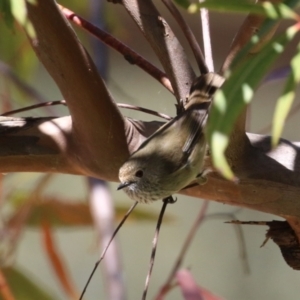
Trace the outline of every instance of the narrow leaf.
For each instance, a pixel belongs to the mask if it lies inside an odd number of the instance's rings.
[[[212,134],[211,141],[211,149],[214,149],[213,156],[213,162],[217,169],[222,173],[224,177],[230,179],[234,180],[234,175],[226,159],[224,154],[227,147],[229,141],[227,136],[217,131]]]
[[[289,28],[286,32],[275,39],[268,42],[261,52],[252,58],[251,61],[245,61],[239,64],[220,90],[216,94],[213,103],[207,127],[207,132],[208,138],[211,148],[212,157],[214,165],[227,179],[234,179],[232,172],[228,172],[228,164],[224,163],[225,159],[225,153],[224,144],[226,148],[229,141],[229,135],[238,116],[247,104],[252,100],[254,92],[262,78],[273,63],[283,51],[287,43],[293,39],[298,30],[296,26]]]
[[[74,200],[52,196],[40,196],[36,199],[36,203],[31,208],[30,214],[26,221],[26,226],[31,227],[39,227],[42,221],[45,220],[52,226],[65,228],[79,226],[93,226],[93,222],[90,211],[90,208],[87,202],[83,199]],[[13,227],[20,223],[17,221],[23,218],[23,207],[26,207],[27,203],[30,199],[31,194],[19,192],[11,195],[9,201],[14,203],[16,205],[16,211],[7,222],[8,225]],[[133,210],[130,221],[157,221],[157,213],[148,209],[140,209],[142,208]],[[116,218],[121,219],[128,209],[128,207],[122,206],[116,206]],[[174,219],[170,216],[166,216],[165,221],[171,221]]]
[[[78,299],[79,293],[76,291],[75,286],[72,280],[68,270],[66,266],[66,261],[60,252],[53,236],[52,228],[47,221],[43,221],[41,225],[41,229],[43,234],[43,240],[45,249],[52,267],[62,287],[69,299]]]
[[[269,40],[270,32],[271,32],[277,27],[278,21],[279,20],[274,19],[266,18],[262,25],[260,26],[259,30],[243,48],[237,54],[231,64],[231,68],[232,70],[245,59],[247,59],[249,55],[249,53],[258,47],[261,49]],[[290,9],[295,9],[296,6],[299,5],[299,0],[285,0],[284,3]],[[241,2],[238,0],[233,0],[239,3]],[[243,1],[248,1],[246,0],[240,0]]]
[[[24,27],[28,35],[33,39],[36,35],[34,28],[32,24],[28,18],[27,13],[26,0],[10,0],[11,4],[11,10],[12,14],[17,21]],[[28,2],[34,5],[37,5],[36,1],[30,0]]]
[[[189,4],[191,4],[189,0],[174,0],[178,5],[186,9],[191,5]]]
[[[24,25],[26,21],[27,17],[26,1],[24,0],[10,0],[11,2],[11,7],[12,13],[15,19],[22,25]]]
[[[11,4],[9,0],[3,0],[5,1],[0,1],[0,10],[4,20],[7,26],[12,29],[13,27],[13,17],[11,9]]]
[[[300,82],[300,42],[297,47],[298,51],[291,61],[290,66],[291,68],[290,73],[286,81],[286,85],[285,86],[282,94],[278,100],[276,106],[273,118],[272,137],[272,145],[273,147],[277,146],[283,130],[284,123],[293,103],[295,97],[296,89],[297,84]]]
[[[269,18],[274,19],[297,19],[297,15],[287,4],[283,3],[277,3],[275,4],[269,1],[262,2],[256,3],[252,3],[248,1],[234,0],[209,0],[196,4],[192,4],[188,7],[188,11],[192,13],[199,11],[199,9],[204,7],[213,10],[220,12],[227,12],[250,13],[264,15]]]
[[[177,272],[176,277],[177,281],[182,293],[184,299],[187,300],[221,300],[224,298],[219,298],[221,297],[215,295],[209,291],[203,288],[198,285],[189,270],[181,270]]]
[[[5,268],[1,270],[5,277],[6,281],[10,287],[11,290],[16,299],[28,300],[37,299],[50,300],[54,300],[58,298],[52,295],[47,291],[43,289],[40,282],[35,282],[21,271],[15,268]]]

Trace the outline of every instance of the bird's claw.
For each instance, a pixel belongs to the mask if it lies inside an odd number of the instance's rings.
[[[169,196],[163,199],[163,202],[167,202],[169,204],[173,204],[177,202],[177,197],[173,198],[173,196]]]

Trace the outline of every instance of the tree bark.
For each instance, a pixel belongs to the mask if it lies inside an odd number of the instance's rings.
[[[85,175],[112,181],[118,181],[118,169],[132,152],[136,150],[143,140],[164,123],[158,122],[142,122],[124,118],[119,111],[87,52],[80,43],[67,21],[61,14],[54,1],[46,0],[37,0],[38,5],[27,3],[28,17],[36,32],[36,37],[29,37],[33,48],[39,58],[60,89],[68,105],[71,116],[60,118],[19,119],[1,117],[0,122],[0,172],[49,172]],[[247,141],[242,148],[233,138],[230,147],[235,147],[232,152],[229,147],[229,153],[239,153],[230,156],[234,172],[239,179],[238,183],[229,182],[222,178],[214,171],[209,174],[207,184],[187,189],[180,193],[192,196],[271,213],[289,219],[297,233],[298,219],[300,215],[300,189],[299,144],[282,140],[278,148],[271,150],[269,137],[249,133],[243,137]],[[135,20],[158,55],[172,83],[177,99],[185,96],[195,75],[192,71],[181,47],[165,21],[161,19],[151,1],[124,1],[123,4]],[[157,22],[164,26],[157,30]],[[239,141],[243,131],[239,128]],[[208,156],[206,164],[210,166],[210,161]]]

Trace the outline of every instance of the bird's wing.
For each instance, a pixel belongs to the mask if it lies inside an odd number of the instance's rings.
[[[188,116],[185,121],[186,121],[186,124],[184,124],[189,131],[189,133],[187,136],[185,143],[182,148],[182,152],[189,154],[192,150],[195,144],[196,143],[197,143],[204,133],[203,130],[207,120],[208,114],[208,108],[206,107],[201,108],[197,109],[193,109],[189,112]]]

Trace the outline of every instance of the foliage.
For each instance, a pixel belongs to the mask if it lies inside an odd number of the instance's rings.
[[[5,22],[8,27],[12,28],[13,24],[13,16],[11,8],[11,3],[12,2],[3,0],[1,1],[0,2],[0,11],[3,17]]]
[[[287,45],[292,42],[299,31],[299,23],[288,27],[283,34],[270,40],[258,54],[250,59],[247,59],[248,51],[257,44],[272,25],[274,21],[267,19],[257,35],[254,35],[252,39],[236,58],[230,71],[227,72],[227,79],[221,90],[216,93],[211,112],[207,130],[214,165],[227,179],[234,179],[234,175],[226,161],[225,152],[229,142],[231,131],[239,115],[245,107],[250,103],[253,98],[254,94],[262,79],[267,73],[274,62],[283,52]],[[277,145],[289,108],[291,104],[298,79],[298,73],[299,65],[298,54],[295,55],[292,66],[293,82],[286,87],[278,101],[280,106],[276,111],[274,129],[273,146]],[[292,8],[299,2],[297,1],[285,1]],[[283,96],[292,90],[294,91],[287,96]],[[296,17],[295,21],[299,20]]]
[[[256,89],[270,67],[284,50],[286,45],[292,41],[298,31],[297,27],[290,27],[284,34],[268,42],[265,46],[262,51],[250,60],[247,60],[237,66],[228,77],[228,78],[221,90],[217,92],[214,101],[207,130],[212,151],[212,155],[215,166],[220,170],[225,177],[232,179],[234,176],[225,160],[225,151],[229,142],[230,133],[237,118],[245,106],[249,104],[253,98]]]
[[[208,0],[198,4],[190,4],[187,9],[191,12],[196,12],[202,7],[206,8],[220,12],[234,12],[260,14],[272,19],[293,19],[297,18],[297,14],[291,9],[291,1],[283,1],[283,3],[273,3],[270,1],[266,1],[255,3],[251,2],[247,0],[239,1],[241,0],[231,0],[227,1],[217,0]]]
[[[57,299],[48,291],[44,290],[41,286],[41,284],[31,278],[24,272],[17,268],[2,268],[1,271],[2,275],[6,280],[6,284],[11,287],[11,291],[15,298],[13,299],[24,300],[38,299],[49,300],[53,300]],[[0,299],[6,299],[0,295]]]
[[[278,143],[282,133],[285,122],[294,100],[297,86],[299,84],[300,80],[300,44],[298,44],[297,51],[293,58],[291,59],[290,66],[290,73],[287,78],[285,86],[281,96],[278,98],[277,103],[275,109],[273,120],[272,137],[272,147],[276,147]]]

